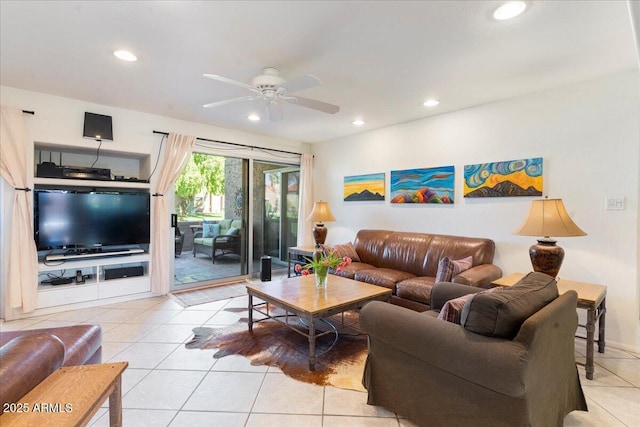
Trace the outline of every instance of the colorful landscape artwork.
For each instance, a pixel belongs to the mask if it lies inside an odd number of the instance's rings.
[[[375,173],[366,175],[348,176],[344,177],[344,201],[385,201],[385,173]]]
[[[464,165],[464,197],[504,197],[527,196],[541,196],[543,188],[543,158],[532,158],[471,165]]]
[[[391,203],[431,203],[454,204],[454,166],[444,166],[440,167],[419,169],[412,169],[396,171],[391,171],[391,179],[390,183],[391,187]]]

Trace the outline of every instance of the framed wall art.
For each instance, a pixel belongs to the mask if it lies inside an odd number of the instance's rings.
[[[344,201],[385,201],[385,173],[375,173],[371,174],[344,177],[344,185],[343,189]]]
[[[390,190],[391,203],[429,203],[450,204],[454,204],[454,166],[444,166],[440,167],[391,171]]]
[[[541,196],[543,188],[543,158],[522,159],[464,166],[464,197],[504,197],[527,196]]]

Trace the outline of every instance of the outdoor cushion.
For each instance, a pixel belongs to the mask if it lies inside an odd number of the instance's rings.
[[[220,224],[216,223],[213,223],[205,220],[204,222],[203,220],[203,237],[212,238],[220,234]]]

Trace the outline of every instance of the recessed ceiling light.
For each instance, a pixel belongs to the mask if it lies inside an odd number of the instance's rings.
[[[438,100],[434,99],[427,99],[423,104],[424,106],[429,107],[433,107],[439,105],[440,102]]]
[[[364,121],[360,119],[357,119],[352,122],[352,124],[355,126],[362,126],[366,123]]]
[[[499,20],[506,20],[511,19],[521,14],[527,8],[527,4],[523,1],[509,1],[496,9],[493,14],[494,19]]]
[[[256,114],[252,114],[247,117],[247,119],[253,121],[258,121],[262,118]]]
[[[128,51],[124,50],[118,50],[113,52],[114,56],[124,61],[131,62],[137,61],[137,57],[132,53]]]

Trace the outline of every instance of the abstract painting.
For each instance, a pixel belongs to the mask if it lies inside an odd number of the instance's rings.
[[[385,173],[375,173],[366,175],[348,176],[344,177],[344,201],[385,201]]]
[[[503,197],[526,196],[542,196],[542,188],[543,158],[531,158],[464,166],[464,197]]]
[[[454,166],[444,166],[440,167],[419,169],[412,169],[396,171],[391,171],[391,203],[429,203],[454,204]]]

